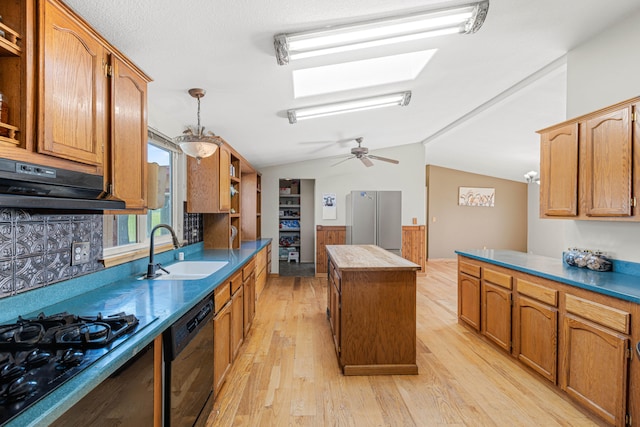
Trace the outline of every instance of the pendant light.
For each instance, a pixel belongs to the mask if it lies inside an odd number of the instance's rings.
[[[197,127],[188,126],[181,136],[174,138],[175,143],[179,145],[182,151],[187,155],[196,158],[199,162],[201,158],[209,157],[214,154],[218,147],[223,145],[223,139],[208,130],[205,134],[205,129],[201,126],[200,119],[200,99],[205,96],[206,90],[199,88],[192,88],[187,92],[193,97],[197,99]]]

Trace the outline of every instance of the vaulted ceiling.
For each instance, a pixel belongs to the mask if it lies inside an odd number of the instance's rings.
[[[491,0],[488,15],[482,28],[473,35],[453,35],[355,52],[307,59],[279,67],[274,56],[273,36],[278,33],[298,31],[462,3],[418,0],[391,2],[384,0],[135,0],[65,0],[75,10],[155,80],[149,86],[149,124],[167,136],[176,136],[196,121],[196,102],[186,91],[195,86],[208,90],[201,102],[203,126],[226,139],[257,168],[327,156],[327,166],[335,162],[337,156],[344,156],[355,143],[343,140],[361,136],[370,150],[420,142],[427,143],[427,163],[521,181],[523,172],[538,168],[538,138],[534,131],[565,119],[566,53],[639,8],[638,0]],[[292,70],[433,48],[439,49],[415,80],[295,99],[292,84]],[[413,91],[409,106],[380,109],[309,120],[291,125],[285,116],[288,109],[405,90]]]

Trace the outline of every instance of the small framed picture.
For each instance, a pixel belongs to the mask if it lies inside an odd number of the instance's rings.
[[[459,187],[459,194],[458,198],[460,206],[493,207],[494,207],[495,201],[495,188],[462,187]]]

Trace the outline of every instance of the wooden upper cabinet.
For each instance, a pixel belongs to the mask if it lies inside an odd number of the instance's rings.
[[[147,92],[148,78],[140,74],[119,57],[111,55],[111,88],[112,92],[111,101],[111,137],[108,182],[110,192],[126,202],[127,212],[134,210],[144,210],[147,206]]]
[[[541,138],[541,160],[540,217],[545,218],[570,218],[584,220],[640,221],[640,215],[635,207],[637,199],[640,195],[640,130],[636,118],[637,97],[539,131]]]
[[[187,211],[193,213],[225,213],[229,212],[230,206],[230,153],[228,149],[223,146],[218,149],[213,155],[199,160],[191,157],[187,157]]]
[[[578,210],[578,123],[570,123],[560,128],[541,134],[540,179],[540,217],[551,216],[577,216]]]
[[[40,3],[40,54],[39,101],[38,127],[39,131],[38,152],[98,167],[97,172],[101,173],[104,156],[103,151],[108,131],[106,107],[108,98],[108,85],[106,73],[107,55],[104,46],[82,22],[76,19],[55,1],[47,0]]]
[[[633,155],[632,146],[631,107],[627,106],[618,110],[586,120],[585,127],[584,165],[585,195],[585,213],[589,216],[631,216],[632,180],[632,173]]]

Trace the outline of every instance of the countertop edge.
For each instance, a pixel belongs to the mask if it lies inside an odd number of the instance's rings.
[[[408,260],[375,245],[327,245],[325,248],[330,257],[336,262],[336,267],[341,271],[358,271],[362,270],[371,271],[417,271],[420,266]],[[367,255],[373,260],[380,260],[386,264],[380,266],[372,264],[362,265],[351,265],[342,258],[339,251],[347,249],[356,250]],[[385,260],[377,256],[379,254],[389,259]],[[392,265],[391,261],[399,263]]]
[[[591,284],[552,272],[535,269],[510,262],[499,258],[503,254],[517,254],[520,256],[529,256],[534,257],[538,261],[547,259],[552,266],[557,270],[558,264],[562,265],[562,261],[549,257],[545,257],[538,255],[530,255],[522,252],[512,251],[490,251],[491,255],[486,255],[480,254],[480,250],[475,251],[463,250],[455,250],[457,255],[496,265],[514,270],[576,287],[638,304],[640,304],[640,285],[636,293],[630,293],[608,288],[603,285]],[[630,282],[635,281],[640,284],[640,277],[630,275],[621,273],[589,271],[575,267],[564,266],[562,268],[579,269],[573,273],[578,272],[591,278],[595,281],[599,278],[618,278],[622,281],[625,280]],[[598,275],[608,275],[603,277]]]
[[[222,269],[220,274],[216,273],[210,276],[213,280],[210,285],[188,301],[184,301],[180,309],[170,313],[156,313],[156,319],[137,332],[117,347],[35,403],[17,417],[6,423],[4,427],[21,427],[47,425],[57,419],[68,409],[101,383],[145,347],[196,304],[212,292],[222,283],[243,267],[251,258],[270,243],[272,239],[268,238],[249,242],[244,242],[237,252],[242,255],[242,259],[236,258],[233,269]],[[129,277],[120,281],[107,284],[72,298],[85,298],[93,292],[103,292],[108,289],[126,286],[127,283],[134,285],[149,281]],[[204,249],[198,257],[202,259],[210,258],[206,252],[219,251]],[[52,307],[65,301],[58,301],[43,308]],[[207,278],[194,281],[201,285]],[[177,283],[183,281],[162,281],[166,283]],[[226,251],[234,254],[235,251]]]

